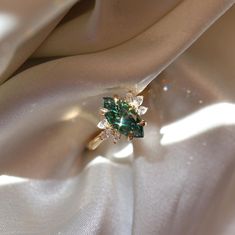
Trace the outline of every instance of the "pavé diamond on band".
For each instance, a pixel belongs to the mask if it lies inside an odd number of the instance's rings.
[[[144,127],[147,122],[140,117],[146,113],[148,108],[142,105],[144,97],[142,96],[135,96],[132,92],[128,92],[124,98],[122,98],[116,95],[112,97],[103,97],[103,106],[100,110],[100,114],[103,116],[103,120],[98,123],[98,128],[102,130],[97,136],[88,143],[87,148],[90,150],[95,150],[102,142],[108,138],[112,138],[113,142],[117,143],[123,135],[130,141],[134,138],[144,138]]]

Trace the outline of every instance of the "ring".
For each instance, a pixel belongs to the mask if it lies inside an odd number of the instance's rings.
[[[97,136],[88,143],[87,148],[90,150],[95,150],[105,139],[111,138],[115,144],[120,140],[122,136],[126,137],[129,142],[134,138],[144,138],[144,126],[147,124],[145,120],[140,117],[147,112],[148,108],[142,105],[144,98],[142,95],[136,96],[131,92],[128,92],[124,98],[122,98],[116,95],[112,97],[103,97],[103,107],[100,109],[100,113],[104,119],[99,122],[97,126],[101,131]]]

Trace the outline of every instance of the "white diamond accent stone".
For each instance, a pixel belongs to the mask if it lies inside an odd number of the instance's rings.
[[[119,132],[115,131],[112,133],[113,141],[115,143],[116,143],[120,140],[121,136],[121,134]]]
[[[137,96],[133,98],[133,102],[134,106],[138,107],[143,103],[144,97],[142,96]]]
[[[100,108],[100,113],[103,114],[107,113],[108,111],[108,109],[104,108]]]
[[[98,123],[97,127],[100,129],[106,129],[108,123],[106,119],[104,119]]]
[[[138,111],[137,111],[139,115],[143,115],[147,112],[148,108],[144,106],[140,106],[138,109]]]

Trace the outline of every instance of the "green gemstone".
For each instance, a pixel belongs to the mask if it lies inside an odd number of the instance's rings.
[[[116,105],[115,100],[111,97],[106,97],[102,98],[104,99],[104,108],[106,108],[106,109],[114,111],[116,109]]]
[[[125,113],[129,112],[130,107],[128,103],[124,101],[118,100],[117,103],[117,107],[119,111],[120,112],[124,112]]]
[[[117,130],[122,134],[126,136],[130,135],[128,134],[133,134],[133,137],[140,138],[144,136],[144,134],[143,127],[138,125],[138,124],[141,120],[140,116],[136,113],[136,112],[127,102],[122,100],[118,100],[116,103],[113,97],[104,97],[104,108],[108,109],[108,111],[105,115],[105,116],[108,121],[113,127],[113,128]]]

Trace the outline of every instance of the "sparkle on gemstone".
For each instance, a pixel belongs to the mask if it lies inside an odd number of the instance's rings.
[[[144,134],[143,127],[137,124],[141,121],[140,115],[136,112],[136,111],[129,103],[124,100],[117,99],[119,100],[115,101],[115,99],[111,97],[104,97],[104,108],[108,109],[108,112],[105,113],[105,117],[110,125],[121,134],[125,135],[126,136],[133,135],[133,137],[140,138],[144,136]]]

